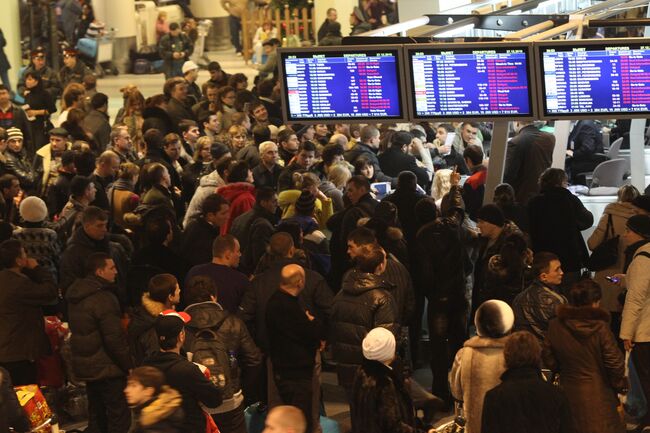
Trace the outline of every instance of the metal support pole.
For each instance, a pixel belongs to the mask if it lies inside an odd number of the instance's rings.
[[[496,186],[502,182],[504,172],[507,147],[509,125],[509,121],[495,121],[493,129],[491,147],[484,197],[484,204],[492,203],[494,195],[494,190]]]

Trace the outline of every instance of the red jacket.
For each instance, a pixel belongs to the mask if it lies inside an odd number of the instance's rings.
[[[217,188],[216,192],[230,202],[230,214],[226,224],[221,229],[221,234],[223,235],[229,232],[231,226],[234,219],[240,215],[252,209],[255,203],[255,189],[252,184],[245,182],[237,182]]]

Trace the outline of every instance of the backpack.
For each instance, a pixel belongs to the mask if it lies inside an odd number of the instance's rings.
[[[192,362],[200,364],[206,367],[210,372],[210,379],[222,392],[224,401],[232,398],[240,388],[238,381],[239,375],[236,357],[234,351],[229,351],[226,346],[223,340],[218,334],[219,329],[225,321],[225,320],[213,328],[206,328],[200,329],[188,327],[192,335],[192,340],[188,351],[192,353]]]

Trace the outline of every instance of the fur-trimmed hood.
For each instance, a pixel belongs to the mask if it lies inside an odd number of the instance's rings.
[[[166,309],[164,304],[154,300],[150,297],[149,293],[144,293],[141,299],[143,308],[152,316],[156,317]]]
[[[148,427],[168,418],[181,407],[182,399],[181,395],[175,390],[167,386],[163,386],[161,393],[149,404],[142,408],[140,415],[139,422],[142,427]]]
[[[464,342],[464,347],[470,347],[474,349],[503,349],[507,340],[509,336],[505,336],[500,338],[491,338],[475,336]]]
[[[590,336],[603,326],[609,326],[610,318],[609,313],[602,309],[589,306],[576,307],[567,305],[560,305],[557,309],[557,318],[575,335],[584,338]]]

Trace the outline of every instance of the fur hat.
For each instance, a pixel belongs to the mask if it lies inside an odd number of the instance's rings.
[[[362,349],[364,357],[369,360],[373,360],[381,362],[391,361],[395,356],[395,350],[396,342],[393,333],[385,328],[381,327],[378,327],[371,330],[362,341]]]
[[[474,322],[479,336],[490,338],[500,338],[510,333],[514,324],[514,313],[511,307],[505,302],[498,300],[488,300],[479,306],[475,314]]]
[[[488,204],[481,207],[478,211],[476,216],[477,220],[481,220],[489,223],[499,227],[503,227],[505,223],[505,218],[501,210],[496,205],[492,204]]]
[[[32,223],[36,223],[44,221],[48,217],[48,212],[47,207],[45,203],[41,198],[35,196],[31,196],[24,199],[21,203],[19,209],[19,213],[21,217],[24,221]]]

